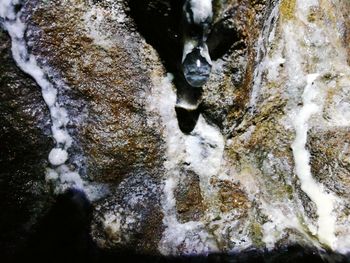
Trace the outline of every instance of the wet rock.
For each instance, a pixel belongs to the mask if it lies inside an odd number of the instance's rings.
[[[179,253],[210,253],[214,251],[248,251],[288,247],[292,244],[330,249],[317,239],[318,207],[303,189],[296,167],[296,160],[292,145],[297,138],[295,120],[306,103],[303,96],[307,85],[306,76],[315,72],[320,73],[312,85],[317,85],[319,93],[315,99],[321,110],[307,120],[308,139],[304,149],[311,154],[311,172],[316,182],[321,184],[325,192],[337,194],[341,199],[334,210],[338,221],[337,229],[338,245],[347,242],[349,170],[349,99],[348,88],[349,72],[347,68],[349,9],[347,2],[341,0],[339,6],[323,0],[318,8],[311,7],[301,24],[295,1],[280,1],[280,9],[273,9],[278,1],[213,1],[214,7],[213,25],[208,40],[209,53],[214,60],[209,82],[190,98],[192,108],[179,107],[170,114],[159,117],[168,105],[159,100],[159,105],[149,105],[152,96],[156,96],[154,87],[167,71],[174,73],[175,78],[169,90],[177,89],[178,99],[187,88],[180,76],[179,64],[182,50],[181,25],[182,1],[62,1],[27,1],[24,6],[23,18],[28,24],[26,35],[28,46],[59,91],[59,102],[67,108],[70,117],[69,130],[74,139],[69,165],[78,167],[85,180],[96,183],[104,183],[110,191],[94,204],[92,231],[93,238],[100,248],[109,250],[134,249],[140,253],[158,254],[165,230],[165,216],[174,216],[179,233],[176,249],[163,250]],[[48,113],[35,84],[9,62],[8,40],[2,33],[1,56],[6,63],[2,63],[0,82],[6,91],[1,96],[1,108],[2,138],[6,146],[0,149],[5,164],[4,183],[8,183],[14,171],[16,176],[10,188],[16,186],[14,192],[29,204],[38,207],[32,199],[32,184],[38,196],[47,190],[42,181],[48,152],[51,147]],[[164,191],[164,180],[172,176],[176,178],[174,197]],[[165,201],[174,203],[173,209],[164,210]],[[168,130],[166,126],[170,121],[178,121],[179,130],[175,124]],[[195,128],[199,121],[206,130],[198,132]],[[30,173],[36,176],[28,185],[26,177]],[[22,197],[28,188],[23,188],[29,186],[30,198]],[[197,167],[196,173],[188,169],[189,164]],[[304,31],[305,23],[316,23]],[[299,39],[299,31],[305,33],[305,39]],[[183,143],[178,147],[171,147],[174,142]],[[205,161],[209,155],[218,159]],[[17,162],[23,163],[17,173]],[[298,34],[292,34],[297,26]]]
[[[220,209],[223,212],[229,212],[230,210],[237,209],[241,209],[242,211],[243,217],[245,212],[247,212],[249,205],[249,201],[245,193],[241,190],[239,185],[231,183],[232,182],[226,181],[220,181],[222,182],[218,182],[218,184],[220,188],[219,192],[221,204]]]
[[[83,177],[94,183],[104,183],[109,189],[109,194],[95,204],[93,227],[93,238],[102,249],[135,248],[142,252],[156,253],[158,241],[161,237],[162,215],[159,202],[164,151],[163,140],[157,117],[146,109],[153,83],[153,76],[165,74],[163,68],[153,50],[135,30],[134,22],[126,13],[127,8],[125,1],[105,2],[80,2],[70,3],[59,1],[37,3],[35,7],[27,6],[29,14],[27,35],[29,47],[58,88],[62,103],[69,112],[71,133],[77,146],[72,151],[73,155],[82,155]],[[116,228],[121,223],[120,229]]]
[[[235,170],[235,177],[242,185],[250,197],[260,201],[259,208],[268,207],[268,220],[263,220],[264,209],[255,212],[261,221],[264,245],[269,246],[267,229],[277,231],[281,244],[292,242],[303,244],[314,238],[312,225],[317,225],[319,214],[317,205],[303,188],[296,165],[295,153],[292,146],[296,139],[295,124],[298,112],[305,107],[306,79],[302,74],[292,79],[298,64],[289,53],[294,47],[291,39],[284,39],[289,32],[284,25],[294,22],[302,17],[294,1],[281,1],[279,17],[270,21],[277,21],[275,29],[264,26],[263,30],[267,29],[265,37],[272,41],[260,47],[257,40],[257,50],[265,59],[257,58],[259,62],[255,67],[254,78],[249,103],[247,100],[244,108],[249,111],[241,113],[235,110],[231,111],[223,125],[223,132],[229,131],[228,154]],[[344,53],[348,46],[341,43],[346,34],[343,30],[341,34],[328,44],[323,45],[317,40],[323,37],[323,31],[308,35],[310,42],[319,44],[311,44],[312,53],[299,50],[294,53],[300,53],[301,72],[306,75],[317,71],[320,75],[315,84],[322,92],[315,105],[322,105],[320,112],[312,114],[310,120],[306,122],[308,126],[306,151],[311,153],[311,176],[320,184],[325,193],[336,193],[346,204],[348,197],[344,192],[347,186],[348,169],[343,161],[346,156],[346,150],[348,123],[342,116],[347,116],[347,111],[342,111],[350,99],[344,92],[349,74]],[[321,27],[328,28],[323,23],[325,17],[334,24],[344,25],[348,20],[342,16],[336,17],[330,14],[340,6],[325,3],[317,7],[312,7],[306,15],[308,22],[317,24]],[[278,227],[269,228],[271,222],[284,214],[291,214],[285,218],[295,218],[302,227],[297,231],[291,227],[279,232]],[[345,213],[337,219],[338,234],[345,231],[344,225],[348,212],[348,208],[345,204],[342,209]],[[298,47],[302,41],[298,41],[294,44]],[[253,100],[256,91],[260,94]],[[291,65],[293,70],[288,71]],[[208,115],[209,118],[216,115]],[[330,50],[339,51],[334,53]]]
[[[214,10],[216,10],[211,33],[208,39],[208,44],[213,63],[212,73],[208,83],[204,88],[203,98],[202,102],[205,115],[227,133],[232,125],[237,125],[244,115],[247,109],[247,104],[253,79],[253,72],[255,64],[255,46],[261,30],[262,30],[264,18],[269,15],[273,6],[273,1],[268,2],[264,1],[217,1]]]
[[[311,151],[311,162],[313,170],[313,173],[319,182],[327,186],[327,188],[331,190],[347,200],[350,200],[350,197],[348,193],[350,175],[349,168],[349,146],[350,138],[348,129],[336,129],[338,130],[322,131],[318,131],[316,130],[310,133],[310,142],[309,147]]]

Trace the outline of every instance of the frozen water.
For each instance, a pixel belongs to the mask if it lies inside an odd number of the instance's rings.
[[[204,85],[208,80],[210,75],[211,69],[211,65],[207,60],[201,53],[199,48],[195,48],[191,52],[187,54],[183,62],[183,70],[184,76],[186,80],[191,86],[196,87],[200,87]]]
[[[212,20],[212,5],[210,0],[190,0],[185,2],[183,10],[184,12],[184,45],[182,61],[182,67],[184,76],[189,85],[196,87],[201,87],[208,81],[210,74],[212,65],[206,42],[210,29],[210,24]]]

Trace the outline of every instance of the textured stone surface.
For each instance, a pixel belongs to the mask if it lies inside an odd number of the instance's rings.
[[[125,4],[118,2],[82,3],[78,1],[74,4],[58,1],[51,1],[38,5],[31,17],[28,35],[33,53],[39,57],[43,65],[49,65],[61,79],[71,90],[61,92],[74,100],[71,106],[66,102],[68,108],[76,114],[86,111],[84,118],[76,127],[77,136],[83,151],[87,157],[87,174],[96,181],[120,182],[124,177],[138,170],[153,170],[152,173],[155,177],[161,160],[161,139],[158,131],[148,123],[148,116],[144,108],[151,83],[150,76],[153,67],[157,67],[157,63],[149,63],[148,59],[145,54],[149,48],[139,35],[133,32],[133,25],[122,9]],[[84,100],[83,105],[76,105],[74,99]]]
[[[103,198],[95,202],[92,229],[93,238],[99,247],[110,250],[129,248],[141,253],[158,254],[160,244],[164,238],[167,201],[175,206],[171,215],[179,228],[179,241],[174,249],[177,253],[207,253],[206,245],[214,243],[217,249],[224,252],[269,247],[283,248],[294,243],[305,246],[320,246],[311,230],[317,223],[317,207],[303,190],[296,172],[292,146],[296,136],[293,120],[304,105],[303,98],[307,74],[319,72],[321,76],[315,81],[322,96],[316,99],[323,109],[308,120],[309,127],[306,148],[311,154],[311,172],[317,183],[321,183],[326,191],[335,193],[342,201],[337,209],[338,223],[337,234],[347,233],[349,206],[350,168],[349,139],[349,72],[345,64],[349,64],[349,4],[346,0],[331,2],[325,1],[305,15],[306,20],[301,23],[298,17],[296,1],[281,1],[279,15],[269,20],[277,1],[214,1],[214,21],[208,44],[213,62],[213,69],[209,82],[204,86],[199,108],[193,112],[176,112],[181,127],[181,113],[191,119],[186,137],[174,126],[172,131],[166,131],[166,124],[173,119],[160,119],[167,96],[160,97],[159,105],[149,105],[152,98],[160,95],[154,93],[154,88],[167,71],[175,75],[174,85],[169,89],[182,91],[178,65],[181,54],[181,1],[78,1],[26,1],[23,17],[28,24],[27,37],[29,49],[35,56],[59,91],[59,101],[68,111],[70,119],[69,130],[75,140],[70,152],[70,165],[78,166],[85,180],[97,183],[105,183],[109,190]],[[5,168],[1,173],[1,207],[15,209],[0,220],[8,221],[21,209],[25,215],[17,220],[13,229],[33,221],[44,203],[41,195],[49,191],[43,182],[47,156],[52,145],[49,115],[36,84],[15,67],[9,53],[9,40],[6,34],[0,32],[0,86],[1,160]],[[217,174],[208,174],[212,164],[195,158],[191,155],[204,159],[221,147],[209,140],[214,126],[222,137],[223,149]],[[288,26],[306,28],[308,23],[315,23],[324,33],[312,35],[314,28],[305,30],[307,44],[297,37]],[[177,175],[172,200],[165,200],[164,182],[172,172]],[[192,131],[198,119],[208,131]],[[197,170],[191,168],[197,160],[200,164]],[[13,238],[15,230],[4,232]],[[174,142],[182,143],[177,147],[171,147]]]
[[[160,178],[162,174],[162,163],[164,152],[160,128],[153,115],[145,110],[152,83],[152,74],[163,74],[163,69],[152,49],[145,42],[138,33],[134,32],[134,23],[125,13],[125,5],[124,1],[88,3],[77,1],[73,4],[61,1],[53,1],[39,3],[30,15],[28,35],[30,48],[43,66],[57,83],[63,103],[70,113],[72,130],[79,152],[84,153],[85,177],[95,183],[104,182],[110,189],[110,194],[96,205],[93,227],[94,239],[102,248],[134,247],[141,252],[156,253],[158,242],[161,236],[162,218],[159,201]],[[116,233],[107,226],[102,225],[107,221],[115,225],[114,218],[119,216],[120,232]]]
[[[210,81],[204,88],[203,101],[204,114],[223,130],[225,133],[240,121],[247,110],[246,105],[250,95],[254,69],[256,52],[255,47],[265,19],[271,10],[274,1],[217,1],[216,14],[211,35],[208,40],[209,49],[214,60],[213,70]]]
[[[203,215],[203,211],[205,210],[205,205],[203,202],[203,198],[201,192],[200,186],[200,182],[198,176],[193,172],[189,171],[182,174],[181,179],[178,186],[175,194],[177,211],[180,218],[180,221],[185,222],[192,221],[196,221],[200,220]]]

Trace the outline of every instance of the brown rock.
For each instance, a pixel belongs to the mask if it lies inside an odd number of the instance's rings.
[[[212,184],[219,188],[218,195],[219,193],[219,199],[221,204],[220,207],[221,212],[225,213],[234,210],[239,211],[240,217],[244,217],[251,205],[249,200],[246,194],[242,189],[239,183],[233,183],[229,181],[225,180],[212,180]]]
[[[132,32],[133,24],[129,17],[124,20],[123,11],[119,9],[124,3],[106,3],[88,4],[77,1],[73,3],[58,1],[52,1],[39,4],[31,16],[28,34],[33,52],[38,58],[42,65],[52,68],[55,74],[70,88],[61,90],[61,95],[71,98],[73,105],[66,101],[66,108],[71,109],[70,116],[85,114],[74,123],[76,135],[79,139],[81,150],[87,157],[87,175],[96,182],[120,182],[124,177],[142,169],[149,170],[155,177],[162,158],[161,136],[158,130],[148,124],[150,117],[145,109],[146,98],[152,84],[150,75],[153,67],[159,67],[158,62],[150,63],[145,56],[149,49],[140,36]],[[130,39],[125,42],[126,37]]]
[[[176,203],[176,207],[178,214],[180,222],[199,221],[203,215],[205,209],[205,205],[204,205],[200,187],[199,183],[200,183],[198,175],[191,171],[186,171],[188,172],[183,173],[180,180],[175,192]]]

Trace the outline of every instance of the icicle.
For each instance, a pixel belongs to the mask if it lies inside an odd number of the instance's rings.
[[[192,87],[202,87],[208,80],[210,75],[212,64],[206,42],[209,31],[212,18],[212,7],[211,0],[187,0],[183,6],[185,20],[184,18],[185,29],[184,36],[185,41],[182,61],[183,73],[186,80]]]

